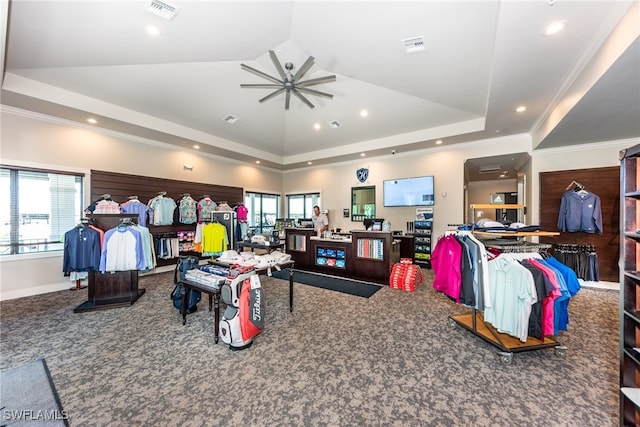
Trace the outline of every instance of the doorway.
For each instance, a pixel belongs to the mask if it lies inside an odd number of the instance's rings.
[[[521,204],[526,205],[527,185],[526,176],[530,173],[531,163],[531,157],[526,152],[470,159],[465,161],[464,170],[464,217],[466,223],[474,223],[483,217],[499,221],[513,221],[517,219],[517,212],[510,209],[494,209],[476,210],[475,214],[476,218],[472,218],[472,213],[469,207],[472,204]],[[526,224],[526,208],[522,220]]]

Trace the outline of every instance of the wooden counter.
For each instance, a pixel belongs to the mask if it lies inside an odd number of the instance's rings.
[[[285,232],[286,252],[291,254],[297,269],[341,276],[388,285],[391,271],[394,264],[400,260],[400,241],[394,238],[390,232],[377,232],[356,231],[352,232],[351,239],[340,239],[318,238],[312,229],[286,228]]]

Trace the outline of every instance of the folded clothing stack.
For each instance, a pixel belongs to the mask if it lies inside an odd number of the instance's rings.
[[[186,272],[185,278],[188,280],[213,289],[218,291],[225,282],[226,278],[218,275],[206,272],[201,270],[194,269]]]

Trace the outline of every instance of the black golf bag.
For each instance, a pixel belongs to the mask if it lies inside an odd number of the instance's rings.
[[[182,286],[181,281],[185,279],[186,271],[193,269],[197,269],[199,265],[199,259],[194,256],[181,256],[178,261],[174,273],[174,281],[175,287],[171,294],[171,297],[174,307],[177,308],[181,313],[182,309]],[[190,289],[187,289],[186,301],[187,309],[187,313],[192,313],[197,311],[197,304],[201,299],[201,292]]]

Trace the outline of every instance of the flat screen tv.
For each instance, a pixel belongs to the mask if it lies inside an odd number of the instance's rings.
[[[419,206],[430,206],[434,205],[434,176],[424,176],[418,177],[384,180],[383,183],[383,206],[388,207]]]

